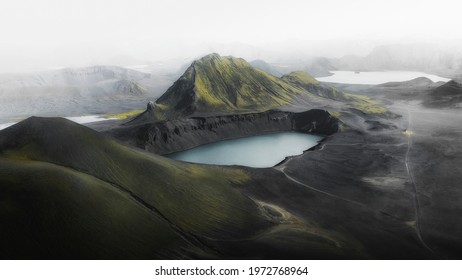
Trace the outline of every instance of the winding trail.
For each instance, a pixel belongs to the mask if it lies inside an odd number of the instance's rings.
[[[286,166],[278,166],[274,168],[284,174],[287,179],[297,184],[305,187],[313,191],[320,193],[329,197],[333,199],[340,200],[360,207],[368,210],[372,212],[378,212],[389,217],[391,217],[397,220],[401,220],[397,217],[389,213],[381,211],[377,211],[376,209],[371,208],[365,204],[352,200],[332,194],[318,189],[308,185],[294,178],[286,173],[285,170]]]
[[[358,205],[363,207],[367,207],[367,206],[361,203],[351,200],[326,192],[310,186],[292,177],[285,172],[285,170],[286,166],[283,166],[275,168],[284,174],[286,178],[296,183],[312,190],[316,192],[321,193],[330,197],[341,200]]]
[[[435,252],[427,245],[422,236],[420,225],[420,202],[418,196],[418,192],[416,183],[412,172],[410,168],[409,157],[412,146],[412,139],[411,141],[412,136],[410,133],[407,137],[407,148],[405,156],[405,164],[407,172],[413,188],[414,194],[415,217],[415,227],[417,236],[422,245],[428,250],[433,253]],[[411,112],[409,108],[407,108],[408,118],[407,132],[411,132],[412,116]]]

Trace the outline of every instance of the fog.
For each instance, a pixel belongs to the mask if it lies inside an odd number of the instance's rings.
[[[12,72],[31,71],[64,67],[106,64],[125,66],[140,64],[152,64],[169,61],[173,64],[180,65],[206,53],[215,52],[243,57],[249,60],[258,58],[277,63],[282,63],[319,56],[336,57],[347,55],[366,55],[379,45],[394,44],[431,43],[445,49],[456,49],[460,46],[461,34],[457,29],[460,21],[455,1],[406,1],[400,0],[378,1],[364,0],[356,1],[326,0],[321,1],[273,0],[258,1],[228,0],[218,1],[206,0],[186,1],[116,0],[112,1],[94,0],[1,0],[0,5],[0,72]]]

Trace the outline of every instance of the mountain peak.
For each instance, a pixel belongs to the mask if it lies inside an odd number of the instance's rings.
[[[230,112],[251,110],[252,111],[261,111],[290,103],[292,99],[292,94],[301,91],[288,83],[252,66],[243,59],[230,56],[221,56],[217,53],[213,53],[195,61],[191,65],[179,79],[156,102],[156,108],[160,111],[170,110],[173,114],[182,115],[189,115],[197,111],[201,112]]]
[[[212,53],[194,61],[191,66],[194,67],[212,67],[217,69],[218,71],[218,68],[223,68],[227,66],[233,66],[246,67],[252,67],[248,62],[241,58],[237,58],[232,56],[222,56],[217,53]]]
[[[214,59],[219,59],[223,57],[217,53],[213,53],[209,54],[195,61],[204,61]]]

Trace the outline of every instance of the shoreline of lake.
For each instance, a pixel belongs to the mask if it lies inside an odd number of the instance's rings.
[[[414,71],[348,71],[340,70],[338,71],[330,71],[333,75],[322,77],[315,78],[321,82],[337,83],[346,84],[371,85],[376,85],[391,82],[402,82],[412,80],[416,78],[422,77],[426,77],[434,82],[440,82],[438,81],[446,82],[450,80],[450,79],[427,73]]]
[[[190,149],[165,155],[166,157],[187,162],[218,165],[239,165],[257,168],[265,168],[272,167],[278,164],[288,157],[300,155],[311,148],[317,145],[325,137],[319,135],[295,132],[286,132],[277,132],[233,139],[224,140],[206,144]]]

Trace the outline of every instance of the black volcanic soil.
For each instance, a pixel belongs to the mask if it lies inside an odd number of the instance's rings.
[[[362,114],[360,118],[354,115],[342,117],[341,130],[326,138],[320,145],[298,157],[288,159],[274,168],[264,169],[248,169],[254,179],[252,184],[245,186],[245,190],[250,196],[279,206],[302,219],[312,221],[323,228],[347,233],[361,244],[361,256],[368,258],[395,259],[419,259],[460,258],[462,254],[462,217],[457,213],[462,213],[460,183],[462,179],[462,147],[459,142],[462,138],[462,112],[455,110],[444,110],[430,109],[417,104],[420,96],[425,96],[423,89],[428,90],[428,83],[421,82],[410,90],[415,93],[396,100],[399,92],[409,90],[409,84],[400,84],[375,87],[371,96],[383,100],[391,111],[402,116],[396,119],[381,119]],[[252,131],[260,131],[261,127],[272,129],[290,129],[286,113],[278,112],[284,121],[277,126],[271,126],[256,121]],[[205,139],[209,136],[223,135],[218,121],[218,126],[213,126],[197,138],[185,138],[187,143],[192,139]],[[303,253],[294,250],[291,255],[296,258],[332,258],[330,254],[324,255],[321,251],[315,254]],[[180,150],[190,147],[170,145],[175,142],[170,135],[161,145]],[[223,130],[232,132],[243,125],[226,123]],[[387,99],[383,98],[389,91],[393,93]],[[243,252],[235,253],[250,257]],[[175,132],[175,126],[168,129]],[[266,246],[274,243],[267,241]],[[414,101],[411,96],[417,96]]]
[[[434,99],[437,93],[444,96],[458,97],[459,90],[441,93],[447,87],[454,88],[450,82],[448,87],[441,83],[434,83],[421,77],[412,81],[401,83],[391,83],[375,86],[347,85],[335,85],[341,89],[367,95],[386,104],[388,109],[402,117],[387,119],[379,118],[361,113],[342,113],[339,131],[329,136],[319,145],[301,156],[289,158],[274,168],[262,169],[247,169],[252,173],[253,183],[245,186],[245,190],[250,196],[278,206],[303,220],[311,222],[322,228],[344,233],[356,240],[360,258],[400,259],[429,259],[451,258],[460,259],[462,255],[462,207],[462,192],[460,186],[462,179],[462,111],[446,99],[444,105],[431,109],[428,101]],[[302,258],[337,258],[325,252],[303,253],[293,248],[289,255]],[[288,119],[282,118],[283,122],[274,127],[262,122],[251,128],[261,133],[263,127],[274,129],[289,129]],[[218,139],[221,131],[219,125],[194,139]],[[160,144],[180,150],[190,147],[170,145],[174,141],[170,140]],[[223,131],[234,131],[242,126],[228,123]],[[264,246],[278,246],[276,242],[268,241]]]
[[[142,123],[109,129],[100,124],[107,134],[129,145],[160,153],[174,151],[236,135],[245,136],[266,131],[291,130],[329,134],[318,146],[300,156],[290,158],[272,168],[257,169],[237,166],[221,167],[196,164],[184,164],[122,146],[98,133],[86,131],[84,137],[76,138],[75,127],[68,124],[62,128],[55,119],[56,126],[44,126],[51,131],[64,129],[70,134],[58,142],[64,144],[46,148],[57,154],[59,160],[42,151],[35,140],[30,146],[13,141],[0,142],[1,206],[4,210],[0,217],[6,228],[0,233],[2,245],[8,249],[0,258],[24,258],[24,254],[14,254],[15,244],[22,244],[32,258],[60,257],[63,253],[67,258],[124,258],[322,259],[462,259],[462,125],[462,111],[455,109],[428,108],[422,105],[430,91],[440,86],[420,80],[417,84],[392,84],[376,86],[345,86],[386,102],[389,110],[402,117],[383,119],[363,113],[341,114],[339,124],[325,110],[311,110],[301,113],[278,111],[241,115],[205,116],[160,123]],[[52,123],[44,120],[22,130],[17,125],[0,135],[7,139],[16,130],[35,139],[38,124]],[[71,181],[63,187],[59,181],[48,182],[46,178],[58,167],[62,178]],[[77,151],[69,153],[78,160],[71,161],[58,152],[66,147]],[[80,250],[71,249],[74,255],[65,255],[70,242],[84,245]],[[124,205],[126,216],[119,213],[120,205]],[[80,226],[68,222],[77,217]],[[197,201],[210,207],[203,211]],[[246,174],[246,179],[233,178],[239,174]],[[115,188],[118,183],[131,192]],[[140,200],[159,210],[148,209]],[[18,213],[20,221],[7,213]],[[99,249],[90,249],[92,244],[97,244]],[[152,231],[160,238],[150,237]],[[102,157],[105,164],[97,164]]]
[[[324,110],[314,109],[302,112],[292,112],[273,110],[260,113],[255,113],[194,117],[168,121],[156,122],[131,122],[106,130],[105,133],[130,145],[158,154],[165,154],[188,149],[201,145],[222,140],[257,135],[270,132],[283,131],[293,131],[329,135],[338,131],[339,124],[337,119]]]

